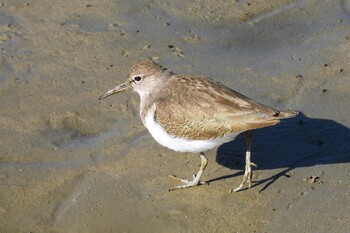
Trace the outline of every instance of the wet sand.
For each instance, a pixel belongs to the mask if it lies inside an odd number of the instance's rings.
[[[241,232],[347,232],[350,227],[350,116],[350,5],[349,1],[284,0],[220,1],[106,1],[5,1],[0,2],[0,198],[0,232]],[[300,117],[283,122],[277,126],[253,131],[252,160],[260,166],[253,173],[254,184],[251,189],[232,194],[227,192],[241,182],[244,166],[244,143],[243,136],[208,153],[209,164],[203,176],[211,185],[170,192],[168,188],[179,183],[168,178],[168,173],[190,178],[197,170],[200,161],[197,155],[176,153],[158,145],[144,128],[139,118],[139,102],[137,94],[129,92],[99,102],[98,97],[108,89],[124,81],[131,65],[148,56],[177,73],[207,75],[260,102],[282,109],[293,109],[301,111]]]

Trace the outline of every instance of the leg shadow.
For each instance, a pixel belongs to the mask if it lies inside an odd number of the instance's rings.
[[[303,167],[307,167],[322,164],[345,163],[350,162],[350,129],[332,120],[307,118],[304,114],[300,113],[298,117],[291,119],[284,120],[278,125],[271,127],[255,130],[252,133],[252,162],[256,163],[259,170],[284,168],[286,169],[269,178],[254,182],[253,187],[265,184],[259,192],[263,191],[278,179],[283,176],[289,176],[286,174],[296,168]],[[224,144],[218,148],[217,152],[216,161],[220,164],[231,169],[244,169],[245,161],[245,150],[244,133],[241,133],[234,141]],[[237,176],[241,176],[244,172],[239,172],[234,174],[215,178],[207,182],[212,182]]]

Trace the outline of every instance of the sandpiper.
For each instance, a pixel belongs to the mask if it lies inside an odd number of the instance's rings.
[[[280,119],[295,117],[299,113],[295,111],[280,111],[257,102],[207,77],[181,75],[177,75],[151,60],[145,60],[133,66],[129,72],[127,81],[115,87],[99,97],[100,100],[114,94],[131,89],[137,92],[140,97],[140,116],[143,123],[155,140],[164,147],[180,152],[188,152],[199,153],[201,163],[199,171],[193,176],[193,180],[180,179],[184,184],[173,187],[168,190],[182,189],[206,183],[199,180],[208,162],[204,153],[225,143],[234,139],[239,134],[245,131],[246,149],[246,159],[245,172],[241,184],[233,192],[241,190],[246,183],[249,189],[251,185],[252,171],[251,167],[256,165],[251,162],[251,130],[279,124]]]

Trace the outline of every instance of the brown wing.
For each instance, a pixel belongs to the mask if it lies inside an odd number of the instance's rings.
[[[173,75],[167,83],[168,85],[162,90],[157,99],[156,105],[157,107],[155,115],[156,120],[162,125],[167,132],[173,135],[190,139],[210,139],[225,136],[223,135],[274,125],[279,123],[279,111],[258,103],[228,88],[223,85],[208,78],[202,77],[193,77]]]

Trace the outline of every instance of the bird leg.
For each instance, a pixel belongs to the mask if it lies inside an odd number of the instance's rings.
[[[193,180],[182,179],[177,177],[173,175],[170,175],[170,177],[180,181],[184,183],[185,184],[181,185],[175,186],[169,189],[169,191],[174,191],[172,190],[187,188],[199,185],[207,184],[206,182],[200,181],[200,178],[203,172],[207,165],[208,161],[203,152],[200,153],[201,163],[200,168],[197,174],[195,175],[194,173],[193,178]]]
[[[245,133],[246,149],[246,159],[245,171],[242,182],[241,183],[237,188],[232,191],[232,192],[236,192],[242,189],[244,185],[245,184],[247,183],[249,189],[251,187],[251,183],[252,173],[251,166],[257,167],[257,165],[256,164],[251,162],[250,160],[251,154],[251,133],[250,131],[246,131]]]

